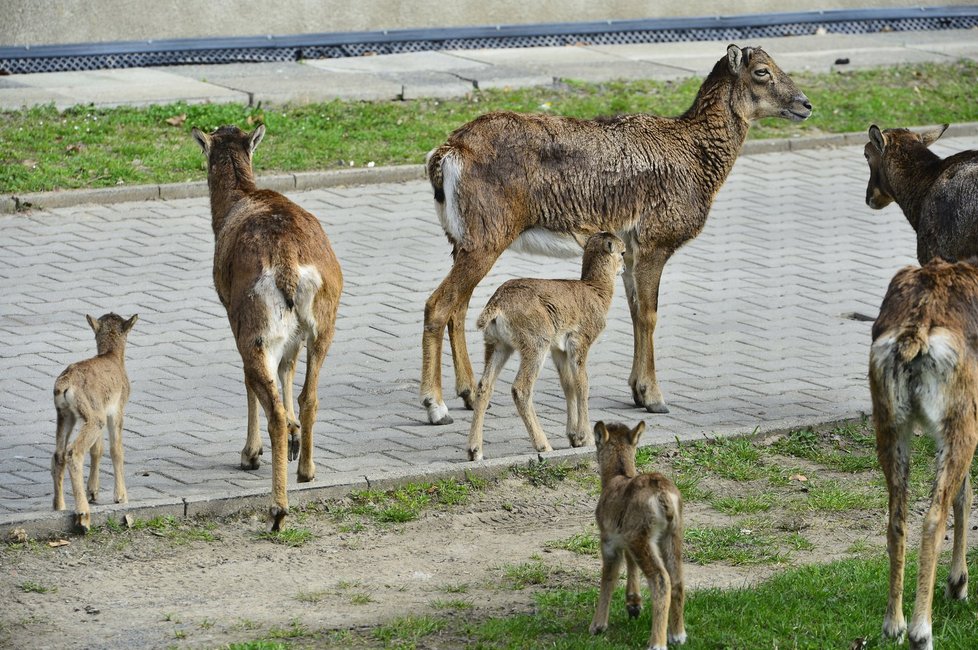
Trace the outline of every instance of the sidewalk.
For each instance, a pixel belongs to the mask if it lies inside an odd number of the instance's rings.
[[[76,206],[0,216],[0,396],[0,535],[16,524],[37,531],[65,528],[69,515],[51,513],[50,460],[54,442],[53,380],[68,363],[93,355],[95,343],[84,314],[140,314],[126,353],[132,391],[124,432],[129,510],[189,515],[253,505],[264,511],[270,489],[270,458],[254,473],[236,467],[245,435],[245,400],[239,361],[224,313],[211,285],[213,243],[206,197]],[[860,145],[742,156],[716,201],[704,233],[670,260],[663,278],[656,346],[660,382],[672,413],[652,416],[631,406],[627,378],[631,357],[631,328],[626,301],[619,287],[606,330],[591,353],[591,419],[647,421],[646,443],[745,433],[857,417],[870,409],[866,375],[870,323],[850,318],[853,313],[874,316],[892,273],[914,259],[914,235],[898,207],[872,212],[863,203],[867,172]],[[454,425],[430,427],[418,399],[422,305],[450,268],[449,248],[437,223],[426,181],[292,191],[288,195],[321,218],[344,269],[345,283],[336,338],[322,373],[316,440],[317,482],[296,487],[290,465],[291,503],[359,486],[472,468],[463,451],[471,415],[450,399]],[[536,457],[507,391],[517,365],[512,361],[502,377],[486,422],[486,467],[498,468]],[[473,323],[491,292],[510,276],[574,277],[580,263],[506,253],[476,292],[469,314],[469,348],[479,372],[481,341]],[[874,56],[947,57],[945,52],[978,54],[975,34],[921,33],[927,44],[897,45],[906,33],[875,36]],[[592,455],[594,450],[570,450],[563,435],[564,401],[553,369],[548,363],[537,386],[537,410],[559,458]],[[654,46],[674,53],[672,69],[700,70],[723,55],[723,44]],[[852,65],[861,65],[853,40],[838,50],[806,51],[802,42],[794,53],[765,43],[780,63],[820,65],[844,50]],[[942,155],[978,146],[975,136],[943,139],[933,148]],[[361,79],[398,74],[377,59],[340,62],[378,68]],[[102,462],[102,502],[111,501],[111,462]],[[607,56],[586,48],[565,48],[549,56]],[[635,53],[634,66],[666,66],[664,53],[653,62]],[[9,85],[20,77],[0,77],[0,96],[7,102]],[[93,510],[96,521],[121,507],[100,505]],[[445,347],[446,386],[452,386],[450,355]],[[536,61],[550,76],[561,64]],[[482,54],[511,61],[514,51]],[[569,75],[578,78],[602,66],[584,67]],[[274,134],[262,146],[275,147]]]
[[[462,50],[295,62],[188,66],[0,76],[0,110],[52,103],[60,109],[79,104],[102,106],[135,105],[176,102],[235,102],[244,104],[352,100],[384,100],[459,96],[478,88],[515,88],[553,84],[557,78],[591,81],[645,78],[664,80],[706,75],[725,50],[726,42],[696,42],[492,50]],[[787,72],[843,70],[907,63],[947,62],[964,57],[978,59],[978,33],[975,29],[940,31],[898,32],[865,35],[830,35],[777,38],[743,45],[762,45]]]

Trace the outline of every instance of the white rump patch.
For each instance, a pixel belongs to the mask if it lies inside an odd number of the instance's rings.
[[[510,247],[512,251],[530,254],[569,259],[580,259],[584,251],[572,235],[558,233],[542,228],[532,228],[523,232]]]
[[[318,334],[318,325],[315,319],[313,308],[315,298],[322,286],[322,278],[318,270],[314,266],[305,265],[298,268],[299,278],[295,300],[295,306],[306,340],[314,339]]]
[[[317,326],[312,309],[314,299],[323,281],[317,269],[313,266],[305,265],[298,268],[299,279],[293,309],[289,309],[284,296],[276,284],[274,267],[264,271],[254,286],[252,292],[255,297],[263,301],[266,307],[267,319],[264,330],[261,332],[266,364],[271,377],[277,377],[279,365],[283,358],[291,358],[303,342],[316,335]]]
[[[913,368],[912,372],[901,372],[901,367],[908,364],[900,360],[894,333],[888,332],[878,338],[871,346],[870,362],[897,420],[906,423],[916,420],[931,436],[937,436],[940,431],[946,408],[945,392],[959,361],[954,334],[943,328],[933,328],[928,337],[928,349],[909,364]]]
[[[462,162],[454,152],[449,152],[442,159],[440,163],[442,168],[443,188],[445,199],[444,204],[435,201],[436,211],[443,229],[455,242],[465,241],[465,231],[464,224],[461,218],[458,205],[458,187],[462,171]]]

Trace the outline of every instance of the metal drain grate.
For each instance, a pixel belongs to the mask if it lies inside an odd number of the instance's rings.
[[[15,74],[195,64],[216,64],[242,62],[267,62],[363,56],[369,54],[391,54],[427,51],[576,45],[580,44],[597,45],[684,42],[709,40],[738,41],[811,34],[820,29],[837,34],[861,34],[924,30],[969,29],[978,27],[978,8],[974,8],[972,15],[940,15],[934,16],[865,18],[849,20],[818,20],[822,13],[813,13],[810,20],[778,23],[776,14],[757,18],[772,24],[711,27],[701,26],[593,31],[587,30],[594,25],[581,24],[579,32],[574,31],[575,25],[549,26],[552,33],[488,36],[451,35],[471,30],[416,30],[412,32],[382,34],[368,33],[358,42],[353,35],[348,42],[336,42],[341,35],[322,35],[334,43],[291,45],[283,42],[300,38],[281,39],[282,43],[258,47],[254,46],[202,48],[201,42],[173,41],[161,45],[160,51],[150,51],[146,43],[128,44],[133,51],[122,51],[127,44],[121,43],[118,52],[83,54],[76,53],[85,46],[68,46],[33,49],[46,50],[43,54],[32,54],[29,48],[0,48],[0,72]],[[409,37],[423,32],[428,38]],[[257,42],[257,39],[237,39],[242,42]],[[548,26],[535,26],[547,32]],[[58,49],[71,52],[59,54]]]

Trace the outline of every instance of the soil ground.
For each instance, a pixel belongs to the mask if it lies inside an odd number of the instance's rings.
[[[596,586],[601,564],[596,554],[565,551],[568,538],[595,535],[593,513],[599,489],[593,461],[570,467],[538,466],[534,472],[509,473],[475,486],[468,484],[462,505],[428,505],[413,522],[384,523],[355,509],[362,497],[315,504],[292,516],[289,524],[295,536],[264,536],[265,520],[250,512],[221,520],[137,522],[136,528],[98,529],[84,537],[9,543],[0,548],[0,646],[15,648],[213,648],[265,639],[319,647],[352,643],[383,646],[369,631],[398,617],[424,615],[478,619],[532,610],[534,592],[555,587],[584,588]],[[800,458],[776,453],[772,438],[748,444],[761,455],[750,481],[722,477],[737,473],[721,460],[711,465],[711,443],[701,443],[699,450],[665,449],[648,465],[674,475],[681,487],[686,476],[686,531],[738,528],[744,536],[763,531],[781,555],[770,561],[704,559],[706,554],[687,549],[686,574],[688,589],[741,586],[763,580],[786,566],[839,559],[859,552],[885,554],[885,499],[880,503],[879,470],[842,473]],[[798,506],[817,482],[866,496],[865,504],[833,511]],[[768,498],[770,508],[753,514],[725,514],[716,508],[719,497],[736,501],[753,496]],[[520,581],[520,567],[544,568],[546,580]],[[840,446],[823,431],[818,444]],[[704,463],[690,482],[689,463]],[[919,506],[909,529],[919,528]]]

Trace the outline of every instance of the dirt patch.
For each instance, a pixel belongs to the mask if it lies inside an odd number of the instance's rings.
[[[531,485],[526,478],[508,474],[470,491],[462,505],[429,507],[414,521],[393,525],[349,515],[349,501],[315,504],[291,518],[290,526],[304,535],[291,546],[262,537],[265,522],[252,514],[217,521],[165,522],[137,530],[97,531],[53,549],[43,540],[5,546],[0,553],[4,607],[0,617],[0,646],[60,648],[210,647],[268,638],[328,645],[333,631],[375,627],[402,616],[465,616],[468,620],[532,610],[534,592],[557,585],[577,588],[596,587],[601,564],[597,555],[565,550],[568,539],[593,537],[597,484],[593,463],[581,463],[550,488]],[[759,475],[748,481],[723,478],[723,471],[698,472],[699,479],[683,468],[698,459],[675,449],[662,452],[650,465],[673,471],[678,483],[687,482],[686,530],[732,535],[713,549],[697,549],[687,536],[686,573],[690,589],[750,585],[789,565],[828,561],[860,553],[884,554],[885,508],[846,507],[835,512],[804,507],[810,486],[828,482],[840,490],[873,491],[877,472],[836,473],[806,460],[771,452],[770,441],[751,443],[763,455],[756,465]],[[715,561],[689,559],[707,551],[726,552],[742,543],[746,556]],[[758,562],[750,543],[756,537],[778,557]],[[755,512],[720,512],[746,500],[762,499]]]

